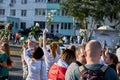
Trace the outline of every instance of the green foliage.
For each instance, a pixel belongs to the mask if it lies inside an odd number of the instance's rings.
[[[54,13],[48,13],[47,17],[45,18],[47,18],[46,27],[50,26],[53,20],[53,15],[52,14]]]
[[[106,19],[107,17],[110,22],[114,21],[117,22],[114,24],[116,24],[120,23],[120,14],[119,16],[120,11],[120,7],[119,3],[120,5],[120,0],[67,0],[59,4],[63,5],[62,6],[61,8],[65,10],[69,16],[71,16],[75,17],[76,20],[80,21],[83,26],[86,27],[83,25],[85,25],[84,23],[88,24],[87,23],[87,19],[88,17],[92,17],[96,23],[99,23],[104,22],[105,17]]]
[[[104,23],[107,18],[109,22],[113,23],[114,24],[109,26],[114,26],[116,27],[120,25],[120,0],[67,0],[65,1],[60,3],[61,7],[62,6],[61,8],[66,11],[68,12],[66,13],[70,16],[72,16],[76,19],[75,20],[79,21],[82,27],[86,28],[88,23],[89,23],[89,20],[87,20],[91,17],[92,18],[91,22],[92,22],[89,38],[90,38],[91,38],[92,34],[95,24],[97,24],[101,25],[101,24],[105,25]],[[91,39],[87,39],[89,40]]]
[[[36,34],[39,30],[39,26],[33,26],[35,27],[31,28],[31,31],[29,35],[34,35],[35,37],[36,38],[37,38],[37,34]]]
[[[5,29],[2,29],[0,37],[0,39],[4,36],[8,37],[7,36],[9,35],[9,31],[6,27]]]

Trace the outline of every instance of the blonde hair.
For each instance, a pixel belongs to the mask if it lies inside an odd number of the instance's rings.
[[[56,55],[58,45],[57,47],[57,43],[53,42],[50,44],[50,52],[53,58],[55,59]]]

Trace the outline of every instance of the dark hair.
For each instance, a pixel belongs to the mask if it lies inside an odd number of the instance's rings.
[[[35,47],[33,52],[32,53],[32,57],[36,59],[37,60],[41,59],[44,54],[43,50],[39,47],[37,47],[39,46]]]
[[[7,67],[10,68],[12,67],[13,61],[11,60],[10,53],[10,48],[8,43],[6,42],[5,41],[3,46],[5,47],[5,52],[6,52],[8,56],[7,63]]]
[[[115,66],[118,62],[118,58],[115,54],[111,53],[108,53],[108,54],[110,58],[110,60],[113,60],[113,64],[115,64]]]
[[[118,62],[116,66],[117,73],[120,78],[120,62]]]
[[[71,45],[68,47],[71,51],[72,49],[75,53],[76,49],[76,46],[75,45]]]
[[[75,62],[75,52],[73,50],[67,49],[63,51],[60,56],[60,59],[64,60],[69,66],[74,60]]]

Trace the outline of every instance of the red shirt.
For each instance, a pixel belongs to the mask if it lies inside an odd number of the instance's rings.
[[[57,65],[58,64],[54,64],[50,69],[48,75],[48,79],[53,80],[65,80],[65,75],[67,68],[62,67]]]

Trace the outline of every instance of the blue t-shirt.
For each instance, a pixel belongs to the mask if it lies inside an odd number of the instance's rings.
[[[115,70],[109,67],[108,68],[105,72],[104,76],[104,80],[119,80],[118,76]],[[71,76],[67,76],[68,78],[68,80],[79,80],[80,76],[80,71],[78,67],[77,70],[76,68]],[[101,69],[99,68],[103,65],[101,64],[92,64],[90,65],[85,65],[86,68],[90,70],[96,70]]]

